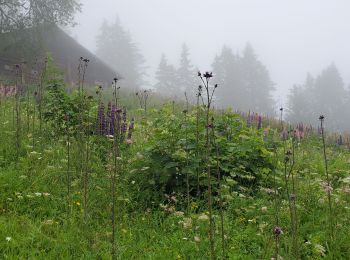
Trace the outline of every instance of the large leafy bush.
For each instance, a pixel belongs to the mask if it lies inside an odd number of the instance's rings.
[[[179,197],[185,196],[189,185],[190,194],[194,197],[205,193],[207,185],[207,164],[211,168],[214,190],[217,186],[219,172],[227,190],[231,192],[238,189],[250,192],[255,190],[266,181],[266,177],[272,170],[271,154],[265,146],[262,132],[254,128],[248,128],[239,115],[229,112],[215,115],[214,127],[210,129],[210,148],[207,152],[205,137],[206,128],[203,116],[200,116],[197,125],[197,111],[175,115],[169,107],[165,107],[155,113],[152,125],[147,129],[149,136],[148,142],[135,161],[130,177],[137,183],[137,187],[143,192],[141,198],[145,201],[152,201],[157,203],[163,200],[165,194],[175,194]]]

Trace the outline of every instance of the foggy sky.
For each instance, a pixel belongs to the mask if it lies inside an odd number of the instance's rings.
[[[162,51],[166,54],[170,63],[177,65],[182,43],[186,42],[190,49],[192,62],[202,70],[209,70],[215,54],[219,52],[224,44],[232,48],[234,52],[241,51],[247,42],[251,43],[260,59],[267,67],[278,91],[275,94],[277,102],[284,102],[287,91],[294,83],[303,83],[308,71],[315,76],[320,73],[323,68],[334,62],[337,66],[346,84],[350,83],[350,74],[349,70],[350,62],[350,0],[211,0],[81,0],[84,6],[81,14],[76,15],[77,26],[71,30],[81,44],[93,51],[96,49],[95,44],[96,36],[103,19],[114,22],[116,15],[120,18],[123,27],[129,31],[145,58],[147,63],[150,83],[158,65]]]

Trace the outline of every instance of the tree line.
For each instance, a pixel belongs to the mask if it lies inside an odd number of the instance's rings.
[[[270,77],[268,70],[258,58],[251,45],[247,44],[242,53],[234,53],[230,47],[224,46],[220,52],[216,55],[212,63],[212,69],[219,87],[216,93],[216,105],[224,107],[231,107],[242,110],[258,112],[273,115],[276,110],[276,104],[271,95],[275,89],[274,84]],[[315,77],[308,74],[303,84],[297,84],[292,87],[288,96],[287,114],[286,119],[291,122],[308,122],[315,123],[319,114],[324,114],[328,119],[329,127],[335,130],[350,129],[350,123],[347,119],[347,112],[350,108],[350,90],[346,86],[336,66],[332,64]],[[74,25],[74,14],[82,9],[78,0],[60,0],[56,1],[42,0],[3,0],[0,5],[0,36],[5,35],[9,32],[26,33],[23,29],[39,27],[44,24]],[[124,76],[125,85],[131,88],[140,88],[145,85],[146,66],[144,58],[129,32],[124,29],[119,19],[116,19],[114,23],[110,24],[104,21],[97,37],[97,47],[96,54],[110,66]],[[197,69],[190,60],[190,49],[183,43],[179,64],[177,68],[169,62],[166,56],[162,54],[155,76],[156,81],[154,85],[155,90],[161,94],[174,98],[184,97],[184,91],[190,96],[194,96],[199,83],[196,78]]]
[[[350,90],[346,86],[335,64],[331,64],[323,70],[318,76],[314,77],[310,74],[307,74],[304,84],[293,85],[288,96],[288,109],[287,120],[293,123],[302,122],[308,122],[312,124],[316,124],[319,115],[322,114],[327,118],[327,127],[336,131],[349,131],[350,129],[349,113],[350,109]]]
[[[231,107],[238,110],[259,112],[274,116],[279,108],[272,96],[275,86],[266,67],[259,59],[252,47],[248,42],[242,52],[234,52],[229,46],[224,46],[214,59],[211,68],[215,77],[215,81],[219,86],[215,94],[216,106],[225,107]],[[295,85],[290,90],[287,100],[286,115],[285,119],[292,123],[306,122],[316,125],[319,114],[324,114],[328,119],[328,128],[335,130],[343,130],[350,129],[350,121],[345,119],[350,108],[350,95],[336,66],[332,64],[323,70],[316,78],[308,74],[304,83]],[[145,73],[144,60],[139,50],[131,38],[130,34],[125,32],[118,19],[115,25],[108,26],[104,23],[101,28],[101,33],[98,38],[98,49],[97,54],[125,76],[126,82],[135,87],[140,87],[144,84],[143,77]],[[195,95],[200,83],[196,77],[198,69],[190,60],[190,51],[187,45],[183,43],[178,67],[174,66],[167,58],[165,54],[162,54],[155,75],[154,89],[161,94],[173,98],[184,98],[184,91],[190,97]]]

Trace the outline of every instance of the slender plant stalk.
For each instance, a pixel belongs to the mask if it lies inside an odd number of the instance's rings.
[[[276,168],[278,160],[277,149],[278,148],[274,147],[275,161],[275,167],[273,170],[274,189],[274,193],[275,219],[275,226],[278,227],[279,227],[279,212],[280,206],[279,208],[278,191],[277,179]],[[279,236],[275,235],[275,259],[278,259],[279,253]]]
[[[87,135],[86,140],[85,156],[85,160],[84,179],[84,217],[85,221],[87,221],[88,213],[88,186],[89,168],[89,135]]]
[[[297,216],[296,199],[297,201],[295,182],[294,170],[293,170],[295,163],[295,139],[293,136],[292,143],[292,164],[289,173],[290,179],[291,177],[292,191],[291,196],[289,199],[291,203],[292,209],[292,213],[293,217],[292,219],[293,247],[293,253],[295,258],[299,258],[298,237],[297,230],[297,226],[298,220]]]
[[[21,139],[20,141],[21,130],[20,132],[21,127],[20,108],[20,92],[18,84],[18,78],[20,75],[21,68],[20,65],[16,65],[16,73],[15,92],[15,108],[16,128],[16,165],[18,162],[20,150],[20,145]]]
[[[212,118],[212,137],[213,143],[215,147],[216,157],[216,166],[218,185],[218,191],[219,203],[220,223],[221,238],[222,248],[222,259],[226,259],[225,244],[224,222],[223,200],[222,195],[222,180],[220,168],[219,155],[220,157],[219,150],[219,146],[217,142],[216,141],[214,118]]]
[[[113,149],[114,165],[113,169],[111,185],[112,205],[112,214],[111,218],[112,224],[112,237],[111,241],[112,245],[112,258],[113,260],[117,258],[116,249],[117,251],[116,244],[116,228],[115,224],[116,212],[116,181],[118,170],[118,166],[117,159],[119,156],[119,148],[118,139],[119,141],[118,134],[119,130],[117,128],[117,123],[116,121],[117,113],[116,111],[115,116],[115,117],[111,119],[114,120],[114,136]],[[117,83],[118,79],[114,77],[114,100],[117,110],[118,98],[118,93],[119,87],[117,87]]]
[[[184,112],[185,129],[185,133],[186,155],[186,182],[187,200],[187,214],[189,214],[190,210],[190,192],[189,173],[189,168],[188,170],[189,164],[189,158],[188,139],[188,116],[187,116],[189,109],[189,104],[186,92],[183,94],[185,95],[186,103],[186,108]]]
[[[45,59],[43,68],[41,72],[41,74],[39,88],[38,94],[39,102],[38,108],[39,112],[39,133],[40,145],[42,149],[42,122],[43,124],[42,112],[44,89],[44,82],[46,77],[47,63],[47,59]]]
[[[292,142],[292,151],[287,151],[287,144],[285,139],[284,142],[284,155],[284,172],[285,186],[288,202],[290,214],[291,227],[292,233],[292,249],[294,257],[298,258],[299,252],[298,248],[297,227],[297,222],[296,201],[295,184],[294,173],[295,159],[295,155],[294,136]],[[290,178],[292,183],[292,193],[290,190]]]
[[[79,83],[78,90],[79,88],[80,106],[79,112],[80,134],[79,142],[80,158],[80,175],[82,179],[83,185],[84,222],[87,223],[88,209],[88,163],[89,165],[88,156],[88,151],[89,133],[85,134],[85,116],[84,109],[86,105],[85,95],[84,91],[85,77],[89,61],[88,59],[81,57],[78,68],[78,73]],[[87,117],[86,123],[89,124]],[[85,161],[85,167],[83,166]]]
[[[37,92],[35,92],[34,97],[33,111],[32,120],[32,145],[34,150],[35,144],[35,135],[36,137],[35,131],[35,127],[36,111],[36,102],[35,98],[37,94]]]
[[[68,209],[70,209],[71,188],[71,182],[70,161],[71,160],[70,155],[70,141],[71,143],[70,136],[70,132],[69,125],[70,119],[68,115],[66,115],[66,134],[67,138],[66,142],[67,156],[67,201]]]
[[[209,86],[209,81],[212,76],[212,73],[207,72],[202,76],[200,72],[198,74],[204,85],[206,92],[207,97],[206,112],[206,154],[207,172],[207,176],[208,184],[207,182],[208,190],[208,200],[209,222],[209,232],[210,254],[210,259],[216,259],[215,252],[214,228],[214,224],[212,214],[212,191],[211,176],[210,155],[211,147],[209,128],[211,128],[210,123],[210,113],[212,98],[216,87],[214,88],[212,93],[210,93]],[[205,82],[204,80],[205,77]]]
[[[27,134],[29,134],[30,128],[30,95],[29,95],[30,93],[29,86],[27,86],[26,93],[26,109],[27,125]]]
[[[281,131],[283,131],[283,110],[284,110],[282,106],[280,109],[280,121]]]
[[[200,153],[199,136],[199,128],[200,110],[199,101],[201,94],[202,90],[202,86],[199,86],[198,89],[197,97],[196,112],[196,158],[198,161],[197,167],[196,168],[197,186],[197,195],[199,198],[200,192],[200,180],[199,176],[200,168],[200,161],[199,157]]]
[[[323,147],[323,154],[325,166],[326,179],[326,183],[327,187],[326,188],[328,201],[329,217],[330,238],[331,239],[330,243],[332,247],[333,246],[334,238],[334,224],[332,208],[331,191],[332,187],[331,186],[331,182],[328,169],[328,162],[326,150],[325,136],[324,129],[324,125],[323,125],[325,116],[321,115],[319,118],[321,126],[321,132]]]

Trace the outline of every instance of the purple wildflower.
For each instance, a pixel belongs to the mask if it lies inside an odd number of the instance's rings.
[[[262,128],[262,117],[260,114],[258,117],[258,127],[257,125],[258,129],[260,129]]]
[[[104,110],[105,108],[103,103],[101,102],[98,108],[97,120],[96,129],[96,133],[99,135],[105,135],[106,131],[106,122]]]
[[[116,115],[116,106],[114,105],[111,106],[111,111],[109,119],[109,135],[114,135],[115,133],[115,127],[116,119],[115,121]]]

